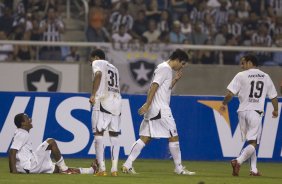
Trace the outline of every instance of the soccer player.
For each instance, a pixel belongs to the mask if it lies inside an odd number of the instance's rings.
[[[136,173],[132,165],[135,160],[138,156],[145,145],[149,143],[152,138],[168,138],[169,143],[169,147],[175,166],[174,173],[182,175],[193,175],[196,173],[187,170],[182,164],[181,157],[181,153],[179,143],[179,139],[175,122],[169,105],[170,101],[171,91],[174,86],[178,80],[182,77],[182,69],[188,61],[188,56],[183,50],[178,49],[173,52],[169,58],[169,60],[159,64],[154,72],[154,74],[150,88],[147,95],[147,99],[143,106],[138,110],[139,115],[144,115],[143,121],[140,126],[140,131],[139,133],[140,137],[133,145],[130,154],[125,162],[122,167],[122,172],[130,174],[136,174]],[[173,70],[177,72],[173,78]]]
[[[14,121],[17,128],[15,132],[11,146],[9,152],[9,162],[10,172],[13,173],[49,173],[75,174],[93,174],[97,170],[97,165],[94,161],[90,168],[70,168],[66,165],[63,157],[59,149],[55,140],[50,138],[46,140],[41,144],[37,147],[36,151],[32,151],[32,144],[29,131],[33,127],[32,120],[28,115],[24,113],[20,113],[15,116]],[[50,155],[51,154],[56,162],[57,163],[53,164]]]
[[[238,73],[233,79],[230,83],[227,88],[227,93],[223,101],[219,111],[222,115],[226,111],[228,102],[231,100],[234,95],[238,95],[240,103],[238,110],[238,117],[243,139],[247,141],[248,145],[242,150],[240,156],[232,160],[231,163],[233,170],[232,176],[238,176],[241,164],[248,159],[250,159],[250,176],[259,176],[261,175],[257,168],[257,163],[256,148],[259,143],[261,135],[262,127],[261,121],[264,114],[264,107],[266,95],[270,98],[274,109],[272,113],[274,119],[278,116],[278,107],[277,92],[273,83],[269,75],[263,72],[257,68],[258,64],[257,58],[253,55],[247,54],[240,59],[240,66],[244,71]]]
[[[94,141],[96,152],[96,159],[98,160],[99,168],[99,172],[95,175],[100,176],[107,176],[104,158],[104,144],[103,139],[104,131],[108,129],[110,138],[111,146],[112,165],[111,172],[112,177],[118,175],[117,169],[119,154],[120,146],[118,141],[118,137],[120,133],[120,127],[121,105],[121,99],[119,81],[119,73],[116,67],[105,60],[105,54],[101,49],[97,49],[91,52],[91,60],[93,80],[92,93],[89,100],[92,106],[92,115],[91,119],[92,123],[92,127],[94,135]]]

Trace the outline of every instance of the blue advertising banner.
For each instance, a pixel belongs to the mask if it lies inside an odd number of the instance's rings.
[[[24,112],[30,115],[33,120],[33,128],[30,133],[32,138],[34,150],[44,139],[52,137],[57,140],[58,145],[65,157],[80,158],[91,158],[95,157],[95,149],[93,143],[94,138],[92,133],[91,122],[91,109],[89,103],[89,94],[85,93],[50,93],[28,92],[0,92],[0,156],[6,156],[16,128],[13,121],[14,117],[17,113]],[[245,143],[241,139],[241,134],[236,111],[239,103],[237,98],[232,99],[228,107],[228,112],[222,116],[218,113],[218,109],[222,101],[223,97],[211,96],[172,96],[171,101],[171,107],[177,126],[181,144],[182,158],[185,160],[226,160],[238,156]],[[279,118],[272,118],[272,112],[273,108],[271,102],[267,100],[265,108],[265,115],[263,119],[263,130],[260,144],[258,148],[258,158],[262,160],[271,161],[282,161],[282,138],[281,113],[282,99],[279,98]],[[142,118],[137,112],[146,99],[146,96],[140,95],[123,95],[123,106],[121,119],[122,123],[121,128],[120,143],[121,147],[120,158],[126,158],[130,151],[132,145],[138,137],[139,128]],[[167,159],[170,157],[167,140],[165,139],[154,139],[142,152],[139,158]],[[105,137],[106,153],[106,158],[110,157],[109,148],[110,144],[107,133]]]

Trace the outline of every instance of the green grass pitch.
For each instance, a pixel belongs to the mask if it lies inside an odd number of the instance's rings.
[[[8,158],[0,158],[0,184],[5,184],[7,183],[12,184],[16,183],[17,184],[66,184],[64,183],[74,184],[140,184],[214,184],[282,184],[282,163],[273,163],[259,162],[258,166],[263,175],[260,177],[253,177],[249,176],[249,168],[248,164],[242,165],[239,178],[231,176],[231,167],[229,162],[215,162],[193,161],[184,161],[184,165],[190,170],[198,172],[195,176],[180,176],[173,173],[173,162],[170,160],[142,160],[140,159],[135,162],[135,168],[139,175],[128,175],[120,173],[118,177],[111,177],[110,175],[105,177],[99,177],[91,175],[73,175],[51,174],[10,174],[8,167]],[[88,159],[66,159],[67,165],[74,167],[87,167],[91,164],[92,160]],[[108,160],[106,164],[109,172],[110,169],[110,163]],[[119,165],[120,167],[124,160],[120,160]]]

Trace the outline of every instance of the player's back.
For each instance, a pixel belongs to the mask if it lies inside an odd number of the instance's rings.
[[[104,69],[104,71],[102,75],[102,81],[100,82],[103,82],[104,88],[102,89],[103,93],[101,100],[101,103],[104,108],[108,111],[115,115],[120,115],[121,111],[121,104],[120,85],[120,81],[119,72],[117,68],[113,65],[108,62],[104,62],[103,71]]]
[[[238,111],[252,110],[256,110],[263,111],[264,107],[265,99],[268,95],[269,98],[273,98],[278,95],[277,94],[274,86],[272,81],[269,76],[269,75],[258,69],[251,69],[244,71],[237,74],[239,78],[238,83],[239,87],[239,91],[238,96],[240,101],[240,105]]]
[[[113,65],[109,63],[107,63],[106,68],[107,73],[106,76],[107,74],[106,80],[108,89],[107,87],[106,91],[108,91],[108,93],[112,93],[116,95],[120,94],[120,86],[119,81],[120,83],[119,73],[118,69]]]
[[[119,73],[117,68],[113,65],[108,62],[109,61],[103,60],[95,60],[92,65],[94,74],[93,79],[94,79],[96,72],[100,71],[102,73],[101,80],[98,91],[97,91],[96,95],[98,99],[103,98],[105,98],[105,95],[108,95],[108,93],[120,93],[119,84]]]

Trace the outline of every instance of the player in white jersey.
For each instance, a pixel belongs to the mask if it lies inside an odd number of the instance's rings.
[[[96,153],[96,157],[98,161],[99,165],[99,172],[95,175],[100,176],[107,176],[104,158],[104,144],[103,139],[104,131],[108,129],[110,138],[111,146],[112,165],[111,172],[111,176],[117,176],[117,168],[119,155],[120,145],[119,147],[118,137],[120,133],[120,127],[121,105],[121,99],[119,81],[119,73],[116,67],[105,60],[105,54],[101,49],[97,49],[91,52],[91,61],[93,80],[92,89],[92,93],[89,100],[93,108],[91,120],[92,122],[92,127],[95,141],[94,141]]]
[[[138,157],[145,145],[149,143],[152,138],[168,138],[169,144],[169,149],[173,158],[175,166],[175,173],[179,174],[188,175],[194,175],[196,172],[191,172],[186,169],[182,164],[181,155],[177,130],[176,126],[170,107],[170,101],[171,91],[174,86],[178,80],[182,77],[182,69],[188,61],[188,55],[183,50],[178,49],[173,52],[169,58],[169,60],[159,64],[154,72],[154,74],[150,88],[147,95],[147,99],[144,105],[139,109],[138,113],[145,116],[140,126],[139,136],[141,137],[133,144],[130,154],[125,162],[122,167],[122,171],[125,173],[134,174],[136,173],[132,166],[134,161]],[[177,72],[173,78],[173,70]]]
[[[34,173],[51,173],[74,174],[93,174],[97,169],[97,164],[94,162],[90,168],[70,168],[66,165],[62,155],[59,149],[55,140],[50,138],[45,141],[37,147],[36,151],[32,151],[32,144],[29,131],[32,127],[32,119],[27,116],[29,115],[22,113],[15,115],[14,122],[17,128],[14,135],[12,143],[10,147],[9,154],[9,167],[11,173]],[[51,154],[56,162],[57,163],[53,163],[51,159],[50,154]]]
[[[263,72],[257,68],[258,64],[257,58],[253,55],[249,54],[242,57],[240,61],[241,67],[244,71],[238,73],[233,79],[230,83],[227,88],[228,91],[224,99],[220,108],[220,113],[222,114],[226,112],[228,102],[231,100],[234,95],[238,95],[239,100],[240,104],[238,110],[237,109],[238,115],[239,123],[242,134],[242,138],[247,141],[248,145],[242,150],[240,156],[232,160],[231,163],[233,170],[232,176],[238,176],[239,174],[241,164],[248,159],[250,159],[251,164],[250,175],[253,176],[261,176],[257,168],[257,163],[256,148],[259,143],[262,129],[262,119],[264,111],[265,100],[267,96],[271,101],[274,108],[272,114],[275,119],[278,115],[278,107],[277,92],[273,83],[269,75]]]

